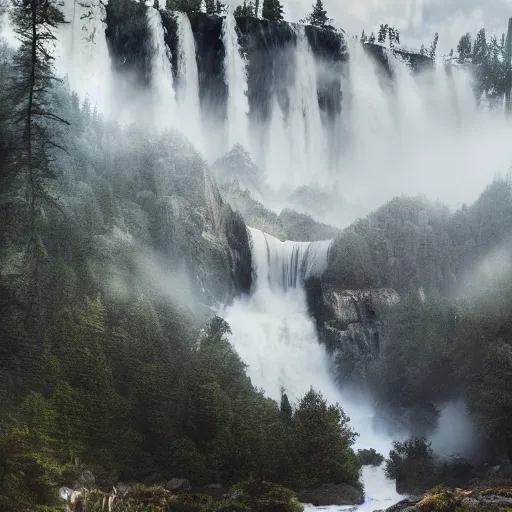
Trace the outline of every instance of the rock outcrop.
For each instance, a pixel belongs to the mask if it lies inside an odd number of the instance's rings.
[[[288,101],[288,88],[294,77],[294,59],[290,57],[297,40],[297,26],[292,23],[271,21],[248,17],[243,17],[236,20],[241,46],[248,63],[248,96],[251,119],[265,122],[269,120],[274,94],[286,114]],[[148,86],[151,77],[150,36],[146,21],[146,4],[128,0],[110,0],[106,7],[107,38],[115,69],[134,79],[138,86]],[[196,44],[201,107],[220,118],[225,117],[228,90],[224,79],[224,61],[225,51],[222,40],[222,17],[193,11],[189,17]],[[348,57],[344,36],[341,32],[306,26],[305,32],[313,53],[318,61],[317,72],[318,96],[320,108],[327,119],[332,119],[341,112],[342,77]],[[166,30],[165,39],[172,56],[172,66],[175,80],[179,83],[177,59],[178,52],[177,22],[172,12],[161,10],[162,18]],[[386,49],[379,45],[366,44],[365,48],[376,60],[388,74],[392,74],[387,58]],[[432,63],[428,57],[399,50],[393,50],[409,61],[415,70]]]
[[[471,490],[440,488],[434,489],[421,498],[408,498],[389,508],[385,512],[455,512],[502,511],[509,510],[512,505],[512,488],[508,487],[492,488],[480,490]]]
[[[320,339],[334,356],[334,360],[337,367],[337,375],[341,379],[364,378],[366,370],[369,364],[381,352],[381,334],[383,317],[388,310],[400,302],[400,295],[394,289],[365,289],[355,290],[330,287],[328,282],[322,279],[310,279],[306,284],[306,289],[309,309],[316,322],[317,330]]]

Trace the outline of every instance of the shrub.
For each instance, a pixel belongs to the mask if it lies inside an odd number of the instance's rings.
[[[378,467],[384,462],[385,458],[382,454],[377,453],[375,449],[371,448],[372,449],[358,449],[358,457],[360,461],[362,466],[369,466]]]

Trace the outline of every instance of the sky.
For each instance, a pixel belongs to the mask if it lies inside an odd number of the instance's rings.
[[[458,40],[466,31],[475,34],[484,26],[489,33],[502,33],[506,31],[509,17],[512,17],[512,0],[324,0],[324,7],[335,22],[335,26],[343,29],[350,34],[360,34],[363,29],[367,31],[376,31],[381,23],[393,25],[400,30],[402,44],[412,48],[419,48],[422,44],[429,45],[435,33],[439,31],[439,51],[447,54],[450,49],[456,47]],[[297,21],[310,11],[314,0],[282,0],[287,20]]]

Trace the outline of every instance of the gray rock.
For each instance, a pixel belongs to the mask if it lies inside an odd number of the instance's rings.
[[[386,512],[400,512],[409,508],[415,505],[421,501],[422,497],[423,496],[412,496],[410,497],[405,499],[386,509]]]
[[[123,482],[118,482],[116,486],[114,488],[114,494],[118,497],[124,497],[129,493],[131,489],[128,485]]]
[[[174,478],[171,479],[171,480],[167,482],[166,486],[165,486],[167,490],[175,492],[176,491],[190,491],[192,488],[188,479]]]
[[[86,489],[90,490],[96,488],[95,478],[91,471],[85,470],[79,477],[74,484],[73,487],[74,490]]]

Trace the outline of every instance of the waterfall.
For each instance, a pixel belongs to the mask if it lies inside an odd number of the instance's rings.
[[[331,241],[315,242],[297,242],[289,241],[283,242],[269,234],[250,228],[255,271],[257,275],[256,286],[286,291],[291,288],[296,288],[302,285],[309,276],[320,276],[327,266],[328,253]]]
[[[202,134],[198,70],[196,56],[196,49],[194,36],[189,18],[187,14],[182,12],[176,12],[178,27],[178,43],[179,47],[178,60],[178,78],[179,82],[178,93],[178,101],[180,113],[180,128],[194,143],[198,149],[202,150],[203,146],[202,139]]]
[[[148,25],[150,29],[152,49],[153,49],[151,67],[152,74],[153,102],[154,121],[156,127],[161,130],[169,128],[175,124],[176,108],[175,91],[174,87],[170,51],[165,42],[165,36],[163,23],[159,10],[152,7],[147,7],[147,14]]]
[[[88,97],[92,106],[96,106],[99,112],[106,115],[110,114],[112,109],[113,81],[110,56],[105,35],[106,23],[105,3],[98,0],[92,0],[85,5],[75,0],[65,0],[59,4],[59,8],[63,12],[66,23],[60,24],[55,34],[57,38],[55,47],[52,51],[55,58],[55,67],[57,74],[67,78],[70,88],[75,91],[82,100]]]
[[[290,177],[294,186],[308,185],[315,182],[327,184],[328,174],[326,173],[327,147],[326,142],[327,136],[322,125],[317,90],[316,63],[303,25],[296,28],[297,42],[295,60],[295,82],[290,93],[290,108],[288,124],[291,158],[291,168],[295,170]]]
[[[222,30],[222,37],[225,51],[224,70],[224,78],[228,89],[227,108],[227,133],[228,149],[231,149],[237,143],[241,144],[247,149],[249,149],[248,118],[249,111],[247,73],[247,63],[241,52],[236,26],[236,21],[233,12],[232,6],[228,3],[228,11],[223,21]]]
[[[268,132],[268,148],[264,159],[266,174],[269,178],[269,185],[276,191],[282,190],[289,191],[301,186],[316,184],[324,186],[329,184],[327,133],[322,123],[317,91],[317,77],[316,62],[303,26],[295,27],[297,41],[295,51],[295,73],[294,82],[289,91],[289,106],[287,116],[284,115],[278,102],[273,100],[270,126]]]
[[[478,107],[472,89],[472,80],[467,71],[455,66],[449,69],[442,66],[413,73],[408,63],[388,50],[385,50],[392,78],[383,73],[379,65],[360,43],[349,40],[348,78],[344,88],[337,173],[344,175],[342,196],[358,199],[365,204],[379,204],[399,194],[413,195],[422,194],[455,206],[464,201],[473,200],[492,178],[496,169],[506,173],[511,159],[501,150],[512,135],[512,128],[501,113]]]
[[[305,394],[311,386],[322,393],[330,403],[340,403],[351,419],[350,425],[360,434],[357,447],[375,448],[379,452],[387,455],[391,445],[391,439],[374,433],[372,408],[365,398],[357,394],[339,389],[331,374],[330,358],[325,349],[319,342],[314,323],[309,315],[303,283],[307,277],[322,274],[327,265],[330,242],[282,242],[269,234],[250,228],[253,267],[255,279],[251,296],[238,298],[226,311],[224,317],[231,327],[232,332],[230,340],[242,359],[248,366],[248,373],[254,386],[264,390],[267,395],[279,402],[283,388],[293,402]],[[366,493],[373,499],[369,510],[390,506],[399,499],[392,482],[386,480],[381,469],[365,468],[364,472]]]

